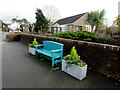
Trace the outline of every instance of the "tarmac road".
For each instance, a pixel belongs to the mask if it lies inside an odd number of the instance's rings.
[[[5,88],[118,88],[120,84],[115,80],[107,77],[106,76],[99,73],[88,70],[87,75],[87,77],[81,81],[80,81],[69,75],[59,70],[60,71],[50,71],[50,65],[48,65],[43,62],[37,61],[35,57],[34,57],[28,53],[28,46],[18,41],[12,42],[8,42],[2,41],[2,87]],[[4,41],[6,33],[2,32],[4,33],[0,33],[3,38],[2,38]]]

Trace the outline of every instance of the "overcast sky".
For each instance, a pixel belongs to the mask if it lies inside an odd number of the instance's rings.
[[[36,8],[40,8],[41,9],[46,5],[50,5],[55,6],[59,10],[61,17],[62,18],[66,17],[71,16],[82,13],[96,10],[100,10],[105,9],[106,13],[105,18],[107,18],[107,23],[110,25],[118,14],[118,4],[119,0],[0,0],[0,19],[6,21],[10,21],[11,19],[12,18],[18,16],[18,18],[25,18],[29,21],[31,22],[35,22],[35,14]]]

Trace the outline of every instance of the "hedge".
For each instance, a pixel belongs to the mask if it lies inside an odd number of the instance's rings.
[[[120,40],[118,40],[107,38],[101,38],[97,37],[95,33],[86,31],[77,31],[75,32],[71,31],[68,31],[59,33],[53,35],[53,37],[57,37],[69,39],[78,40],[88,41],[92,42],[101,43],[105,44],[116,45],[120,46]]]

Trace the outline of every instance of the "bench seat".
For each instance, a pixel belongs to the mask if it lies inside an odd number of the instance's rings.
[[[38,54],[41,54],[51,57],[52,63],[52,67],[54,67],[54,64],[61,62],[62,62],[63,50],[63,44],[57,42],[49,41],[43,41],[43,44],[39,45],[35,45],[36,51],[36,56],[37,58]],[[39,47],[40,47],[40,48],[39,49]]]
[[[53,54],[52,50],[42,49],[37,49],[36,51],[47,56],[52,57],[52,52]],[[54,58],[60,58],[61,56],[59,53],[55,52],[54,53]]]

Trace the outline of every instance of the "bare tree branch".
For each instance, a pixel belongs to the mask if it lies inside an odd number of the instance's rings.
[[[49,20],[50,24],[52,24],[57,21],[60,17],[59,11],[55,6],[51,6],[45,5],[47,6],[44,6],[42,10],[46,18]]]

